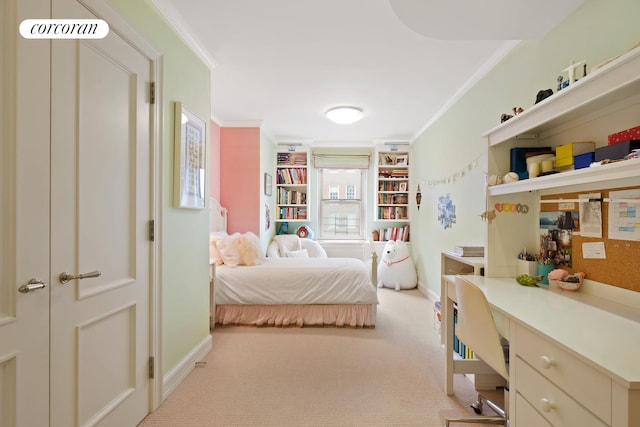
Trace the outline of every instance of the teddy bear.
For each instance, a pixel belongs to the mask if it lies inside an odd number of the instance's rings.
[[[417,287],[417,273],[407,245],[403,242],[390,240],[385,244],[382,255],[377,267],[378,288],[386,287],[394,289],[398,291],[402,289],[411,289]]]

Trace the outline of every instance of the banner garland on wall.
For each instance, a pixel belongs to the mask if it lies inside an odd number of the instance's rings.
[[[448,184],[455,183],[457,180],[462,178],[468,173],[474,169],[479,166],[479,162],[482,157],[482,155],[467,164],[461,169],[454,173],[446,177],[436,179],[432,179],[426,180],[418,177],[418,183],[420,184],[429,186],[431,188],[441,184]]]

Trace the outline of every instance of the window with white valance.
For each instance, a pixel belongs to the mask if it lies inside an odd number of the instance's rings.
[[[326,240],[361,240],[365,238],[366,215],[367,171],[370,166],[371,157],[370,153],[346,153],[322,152],[313,154],[313,165],[317,173],[319,186],[318,197],[320,238]]]

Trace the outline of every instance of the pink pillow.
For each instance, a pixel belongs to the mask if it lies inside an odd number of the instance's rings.
[[[224,232],[211,232],[210,235],[210,246],[209,251],[210,255],[210,259],[216,259],[216,265],[223,265],[223,259],[221,254],[217,247],[217,242],[222,239],[229,236]]]

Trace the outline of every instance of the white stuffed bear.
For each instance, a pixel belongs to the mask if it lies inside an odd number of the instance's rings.
[[[402,289],[411,289],[417,287],[417,275],[415,267],[407,246],[404,242],[388,241],[384,247],[382,255],[377,268],[377,277],[378,281],[377,286],[380,288],[385,287],[394,289],[398,291]]]

